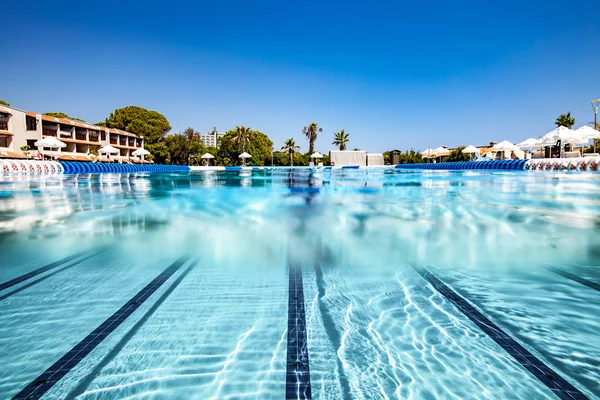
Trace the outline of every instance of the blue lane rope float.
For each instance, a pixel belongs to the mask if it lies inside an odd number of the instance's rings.
[[[189,166],[170,165],[150,164],[130,164],[108,163],[84,162],[62,161],[59,163],[63,166],[65,174],[105,173],[124,173],[147,172],[189,172],[190,170]]]
[[[524,170],[528,160],[503,160],[501,161],[466,162],[453,162],[431,163],[409,164],[402,164],[396,165],[396,168],[403,169],[434,170],[512,170]]]

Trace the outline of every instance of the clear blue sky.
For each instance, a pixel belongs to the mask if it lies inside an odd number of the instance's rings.
[[[553,121],[560,113],[571,111],[580,126],[594,118],[589,100],[600,97],[600,2],[588,0],[569,1],[485,1],[371,2],[270,1],[150,2],[8,1],[2,5],[3,23],[0,97],[16,107],[37,112],[58,111],[93,122],[102,120],[116,108],[134,104],[164,113],[177,133],[189,126],[204,133],[214,126],[223,131],[242,124],[267,133],[279,148],[287,137],[294,137],[305,152],[308,146],[300,130],[314,119],[323,129],[316,146],[320,151],[330,150],[333,132],[344,128],[351,136],[350,148],[358,147],[372,152],[443,145],[480,144],[507,139],[513,141],[542,135],[553,128]]]

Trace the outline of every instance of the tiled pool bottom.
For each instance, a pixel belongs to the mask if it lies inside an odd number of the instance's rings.
[[[526,194],[519,194],[522,177],[474,176],[345,176],[343,181],[321,185],[315,197],[314,182],[295,175],[293,184],[258,175],[247,186],[239,185],[248,176],[168,177],[128,177],[99,182],[97,177],[72,181],[25,183],[69,211],[45,225],[1,236],[0,299],[0,397],[87,398],[275,399],[486,398],[598,398],[600,377],[598,333],[600,300],[596,229],[576,222],[571,228],[559,219],[566,214],[593,215],[598,200],[590,193],[580,197],[576,211],[559,207],[573,190],[584,194],[593,181],[528,181],[542,207],[535,208]],[[15,198],[29,193],[21,182],[10,190]],[[33,194],[38,212],[49,199]],[[516,255],[500,253],[510,248],[529,250]],[[223,188],[211,186],[214,179],[227,181]],[[471,185],[443,185],[463,180]],[[474,198],[489,200],[481,205]]]

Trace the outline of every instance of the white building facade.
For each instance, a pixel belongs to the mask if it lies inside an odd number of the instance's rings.
[[[68,161],[89,161],[93,159],[91,152],[109,144],[118,149],[120,153],[110,158],[119,161],[131,161],[131,153],[139,148],[143,147],[143,138],[129,132],[93,125],[80,121],[63,118],[59,118],[22,110],[11,107],[0,105],[0,158],[25,158],[38,152],[34,142],[46,137],[54,137],[67,145],[65,148],[59,149],[56,154],[58,158]],[[21,148],[28,145],[30,149],[28,156]]]
[[[212,131],[206,134],[200,134],[200,140],[205,146],[210,147],[219,147],[219,139],[223,137],[224,136],[226,132],[221,132],[217,131],[215,126]]]

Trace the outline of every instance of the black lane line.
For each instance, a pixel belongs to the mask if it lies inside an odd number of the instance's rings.
[[[72,263],[50,273],[40,278],[30,282],[12,291],[0,296],[0,301],[1,301],[28,288],[55,275],[63,271],[79,264],[101,253],[103,251],[100,251],[86,257],[80,259]]]
[[[170,266],[126,303],[110,317],[54,364],[17,394],[13,399],[37,399],[44,395],[50,389],[106,338],[111,333],[118,327],[164,283],[168,279],[190,258],[186,256],[178,259]]]
[[[151,317],[167,298],[178,286],[193,268],[197,266],[198,261],[194,261],[189,267],[185,269],[152,306],[127,333],[123,337],[113,348],[79,383],[65,398],[69,399],[73,399],[85,393],[88,387],[99,374],[105,366],[109,364],[119,353],[144,324]]]
[[[86,251],[77,253],[45,266],[30,272],[8,281],[0,284],[0,291],[8,288],[40,274],[57,267],[74,259],[88,252]]]
[[[308,400],[312,398],[310,378],[309,359],[307,341],[302,274],[301,267],[298,265],[289,264],[289,289],[288,312],[287,353],[286,382],[286,400],[295,399]]]
[[[564,400],[571,400],[576,399],[581,400],[588,399],[588,397],[568,382],[552,369],[546,365],[480,312],[473,306],[434,275],[425,267],[412,267],[441,294],[499,345],[510,355],[558,397]]]
[[[600,291],[600,284],[590,281],[586,279],[570,273],[563,270],[559,268],[553,267],[546,267],[546,269],[569,279],[584,285],[595,290]]]

